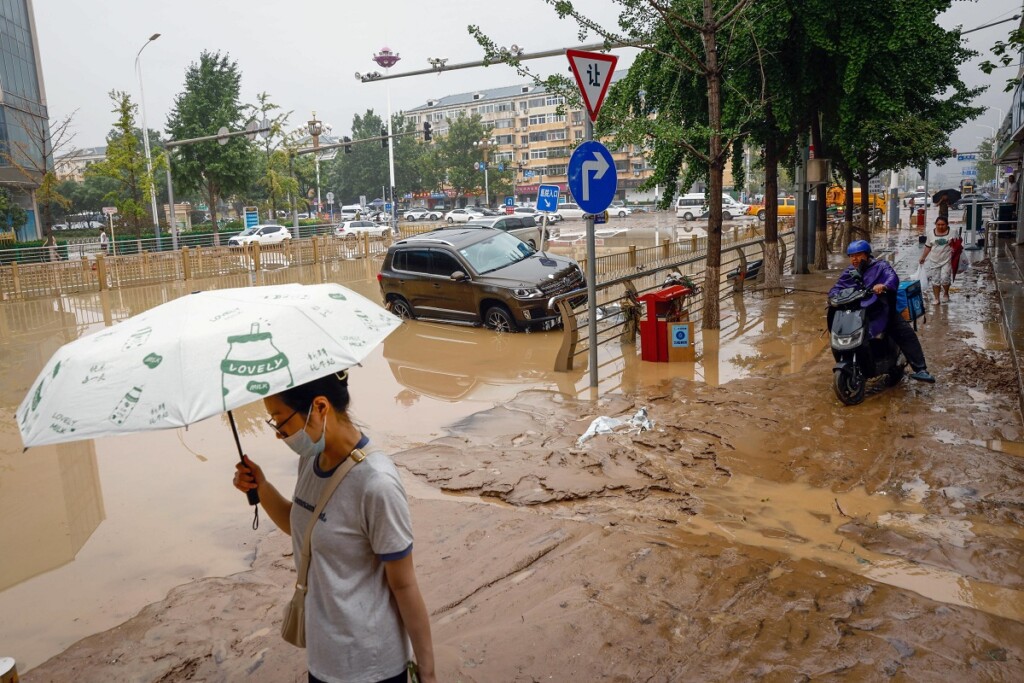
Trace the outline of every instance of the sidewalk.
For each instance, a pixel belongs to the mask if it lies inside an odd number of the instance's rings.
[[[1021,364],[1024,359],[1024,246],[1014,244],[1012,239],[1002,238],[994,245],[996,250],[992,257],[993,271],[1002,307],[1003,321],[1007,338],[1014,361],[1021,393],[1020,400],[1024,411],[1024,371]]]

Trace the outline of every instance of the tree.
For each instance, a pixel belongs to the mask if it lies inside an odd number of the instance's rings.
[[[288,141],[284,131],[290,116],[293,112],[279,111],[282,107],[270,101],[270,93],[262,92],[257,95],[258,105],[249,105],[247,109],[249,117],[260,122],[266,122],[271,130],[263,136],[263,153],[262,164],[258,174],[257,185],[268,201],[270,215],[276,217],[279,204],[292,194],[298,191],[298,185],[290,171],[287,153],[281,149]]]
[[[74,153],[73,141],[75,136],[71,128],[75,112],[58,120],[50,121],[10,106],[5,112],[23,132],[23,136],[11,136],[6,147],[0,145],[0,159],[20,173],[29,185],[35,188],[35,195],[42,214],[42,232],[47,234],[54,222],[53,214],[55,210],[67,209],[70,204],[69,199],[59,191],[60,182],[54,171],[54,157]]]
[[[122,223],[130,228],[133,235],[137,238],[141,237],[141,229],[148,215],[150,190],[153,180],[148,170],[142,144],[135,126],[135,116],[137,107],[126,92],[112,90],[108,95],[114,104],[113,113],[117,114],[117,120],[107,139],[106,159],[87,167],[85,177],[101,177],[113,181],[113,188],[103,197],[104,201],[111,203],[118,208],[118,216]],[[162,155],[154,161],[154,169],[162,164]]]
[[[240,85],[241,75],[235,62],[229,60],[228,56],[204,51],[198,63],[192,63],[186,72],[184,90],[176,96],[174,106],[168,117],[166,128],[172,139],[180,140],[213,135],[223,126],[235,132],[244,125],[244,108],[240,101]],[[218,201],[235,193],[245,191],[252,183],[257,165],[255,147],[243,136],[236,136],[221,146],[218,141],[201,142],[177,147],[173,164],[176,180],[185,190],[199,190],[207,200],[215,230],[215,243],[219,244],[216,230]]]
[[[447,120],[448,132],[436,142],[441,166],[446,170],[446,183],[454,192],[456,201],[467,194],[482,194],[484,185],[484,174],[473,167],[475,163],[484,162],[484,150],[481,146],[473,144],[489,137],[491,129],[483,123],[480,114],[474,114],[470,116],[460,116]]]
[[[5,230],[16,231],[25,225],[27,221],[27,214],[23,208],[16,202],[8,189],[4,187],[0,186],[0,230]]]
[[[980,186],[997,179],[997,168],[994,162],[994,139],[990,137],[985,139],[978,145],[976,157],[977,183]]]

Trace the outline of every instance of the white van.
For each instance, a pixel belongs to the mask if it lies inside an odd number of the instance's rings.
[[[339,221],[344,221],[357,220],[368,214],[367,210],[360,205],[356,204],[357,205],[343,205],[340,209],[339,213],[340,217]]]
[[[688,193],[677,198],[676,205],[676,217],[685,220],[693,220],[702,216],[706,212],[705,205],[705,193]]]

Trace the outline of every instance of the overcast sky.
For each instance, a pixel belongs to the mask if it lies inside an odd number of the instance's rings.
[[[481,59],[482,51],[466,30],[467,24],[478,24],[501,45],[518,44],[529,52],[579,45],[575,22],[560,19],[544,0],[378,0],[362,3],[293,0],[289,2],[192,0],[101,0],[33,0],[50,114],[54,119],[75,110],[76,146],[83,147],[102,145],[114,119],[107,94],[111,89],[126,90],[137,100],[140,86],[134,70],[135,54],[153,32],[163,34],[142,53],[147,126],[162,130],[175,95],[182,90],[185,70],[205,50],[228,52],[242,70],[242,100],[254,103],[257,92],[268,91],[275,102],[294,112],[289,123],[302,124],[315,109],[318,118],[332,125],[336,134],[349,133],[353,115],[372,108],[382,113],[386,110],[386,83],[358,83],[353,73],[379,70],[370,57],[385,44],[403,57],[395,72],[426,68],[430,57],[448,58],[450,64]],[[423,105],[428,98],[518,83],[524,80],[507,66],[496,66],[390,81],[394,111]],[[976,69],[978,59],[964,70],[967,84],[991,86],[978,102],[991,110],[953,135],[952,146],[970,150],[999,123],[997,107],[1007,112],[1011,94],[1001,92],[1010,68],[987,77]],[[956,0],[941,22],[969,29],[1020,13],[1023,0]],[[1017,21],[975,32],[963,37],[970,47],[986,54],[992,42],[1006,37]],[[614,25],[619,5],[609,0],[578,2],[605,25]],[[567,67],[563,56],[529,63],[546,75]],[[621,50],[619,67],[628,66],[634,53]],[[888,0],[878,0],[880,12],[890,5]]]

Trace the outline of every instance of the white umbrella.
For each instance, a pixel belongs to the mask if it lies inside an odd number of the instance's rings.
[[[102,331],[64,345],[52,356],[15,414],[25,447],[112,435],[185,426],[359,363],[401,322],[376,303],[338,284],[266,286],[201,292],[175,299]]]

